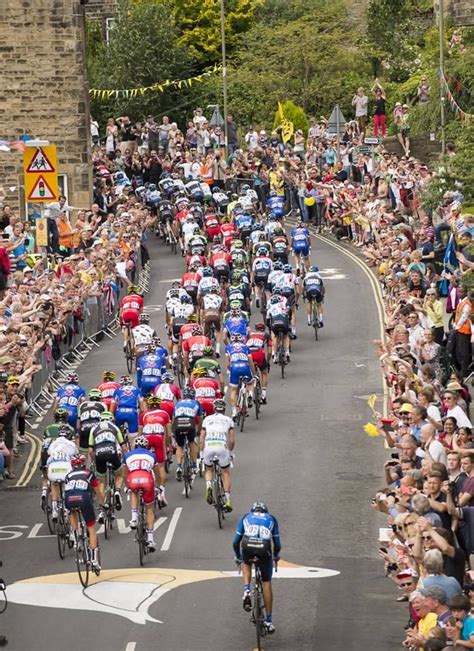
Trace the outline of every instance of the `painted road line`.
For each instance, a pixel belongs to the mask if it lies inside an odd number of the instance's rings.
[[[135,651],[136,647],[136,642],[128,642],[126,646],[125,651]]]
[[[169,551],[176,527],[182,511],[182,507],[177,507],[174,512],[169,525],[165,538],[161,547],[161,551]]]
[[[24,468],[17,482],[13,487],[15,488],[25,486],[35,472],[39,462],[41,453],[41,440],[35,435],[29,432],[25,435],[30,442],[31,446]]]

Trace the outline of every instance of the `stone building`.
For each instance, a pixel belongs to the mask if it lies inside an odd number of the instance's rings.
[[[100,21],[104,37],[106,37],[108,28],[109,29],[116,14],[118,6],[118,0],[87,0],[85,3],[85,9],[86,17],[90,20],[98,20]]]
[[[474,26],[474,0],[443,0],[444,10],[446,15],[451,17],[456,25],[463,26]],[[434,0],[435,11],[439,12],[439,0]]]
[[[92,182],[89,128],[89,101],[86,68],[84,28],[84,0],[0,0],[0,54],[2,61],[0,73],[0,140],[15,140],[26,134],[36,138],[45,139],[57,145],[59,171],[67,188],[70,205],[81,207],[90,204]],[[7,203],[24,213],[22,157],[19,151],[0,152],[0,186],[5,191],[0,194],[0,203]]]

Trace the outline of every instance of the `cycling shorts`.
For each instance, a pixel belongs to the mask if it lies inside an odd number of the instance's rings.
[[[273,254],[273,260],[276,261],[280,261],[284,264],[288,264],[289,259],[288,256],[288,251],[274,251]]]
[[[228,281],[229,277],[229,267],[227,266],[217,266],[215,267],[214,268],[214,277],[221,283],[223,280]]]
[[[281,331],[285,335],[289,333],[290,330],[289,319],[287,316],[280,316],[272,318],[271,323],[271,329],[274,335],[278,335]]]
[[[270,540],[264,540],[257,538],[244,537],[241,544],[242,558],[244,563],[249,564],[253,559],[257,559],[256,562],[259,568],[263,582],[271,581],[273,569],[273,563]]]
[[[146,380],[142,377],[140,384],[140,391],[143,397],[151,394],[157,385],[158,386],[161,382],[160,377],[155,377],[153,378],[147,378]]]
[[[305,258],[308,258],[309,256],[309,246],[304,246],[306,247],[298,248],[294,248],[293,251],[295,256],[298,257],[301,255]]]
[[[231,460],[230,455],[230,451],[226,448],[220,445],[216,446],[208,445],[210,446],[205,446],[203,453],[204,463],[207,467],[212,467],[214,458],[217,457],[219,462],[220,467],[224,469],[229,467]]]
[[[128,473],[127,480],[127,487],[133,491],[143,490],[143,496],[144,504],[147,505],[153,504],[155,496],[155,482],[153,473],[145,470],[135,470]]]
[[[89,446],[89,438],[90,432],[94,424],[92,426],[86,427],[81,428],[79,432],[79,444],[78,446],[81,451],[85,451],[88,450]]]
[[[262,349],[256,351],[250,352],[255,365],[258,368],[262,371],[266,371],[269,367],[265,351],[262,347]]]
[[[305,292],[305,298],[306,300],[310,300],[315,299],[317,303],[322,303],[324,298],[324,288],[322,287],[319,289],[315,287],[314,287],[307,289]]]
[[[99,446],[95,451],[96,469],[97,475],[105,475],[106,471],[107,463],[111,463],[113,471],[116,472],[121,469],[121,460],[119,454],[115,448],[114,444],[104,446]]]
[[[122,311],[121,316],[121,322],[122,328],[126,323],[130,323],[131,327],[133,328],[139,325],[139,319],[140,313],[136,310],[127,309]]]
[[[221,317],[219,312],[214,310],[208,310],[204,312],[204,331],[205,337],[210,330],[210,325],[214,323],[216,331],[221,331]]]
[[[132,435],[136,435],[138,431],[138,411],[134,409],[127,409],[127,410],[118,408],[115,414],[115,422],[118,427],[121,427],[126,422],[128,426],[128,432]]]
[[[230,371],[229,385],[233,387],[238,387],[240,380],[243,376],[248,378],[248,382],[250,382],[252,377],[252,372],[249,364],[244,366],[234,367],[231,366]]]
[[[196,438],[197,434],[196,429],[191,428],[187,430],[178,430],[180,431],[174,430],[174,436],[177,446],[184,447],[186,439],[190,445]]]
[[[256,272],[255,275],[255,285],[257,286],[261,286],[265,289],[269,289],[268,281],[269,271],[267,272]]]
[[[162,434],[144,434],[149,442],[149,449],[155,454],[156,460],[158,464],[163,464],[165,460],[166,453],[165,452],[165,437],[164,433]]]
[[[213,401],[215,399],[209,400],[197,398],[197,400],[201,406],[201,407],[203,411],[206,416],[213,415],[215,412]]]
[[[92,499],[89,493],[85,491],[73,491],[65,493],[65,506],[68,511],[72,511],[74,509],[79,509],[81,512],[87,527],[92,527],[96,525],[95,513]]]
[[[163,226],[166,222],[167,221],[172,222],[173,220],[173,215],[171,212],[167,212],[166,211],[159,213],[160,217],[160,221]]]

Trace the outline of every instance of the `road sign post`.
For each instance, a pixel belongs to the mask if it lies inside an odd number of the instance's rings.
[[[346,120],[340,108],[339,104],[336,104],[329,118],[328,123],[328,133],[331,135],[336,135],[337,141],[337,159],[340,160],[340,137],[345,130]]]
[[[57,201],[59,194],[58,177],[57,154],[55,145],[26,147],[24,154],[23,161],[25,185],[25,193],[26,201],[38,203],[45,202]]]

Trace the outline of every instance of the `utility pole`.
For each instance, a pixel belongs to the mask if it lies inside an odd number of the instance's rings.
[[[221,39],[222,55],[223,77],[223,99],[224,125],[225,147],[225,153],[226,159],[228,154],[228,143],[227,110],[227,79],[226,56],[225,26],[225,0],[221,0]]]
[[[441,138],[442,154],[445,155],[446,151],[446,122],[445,103],[446,99],[445,94],[445,87],[441,80],[441,75],[444,75],[444,0],[438,0],[439,6],[439,16],[438,20],[439,32],[439,39],[440,55],[439,59],[440,71],[440,94]]]

